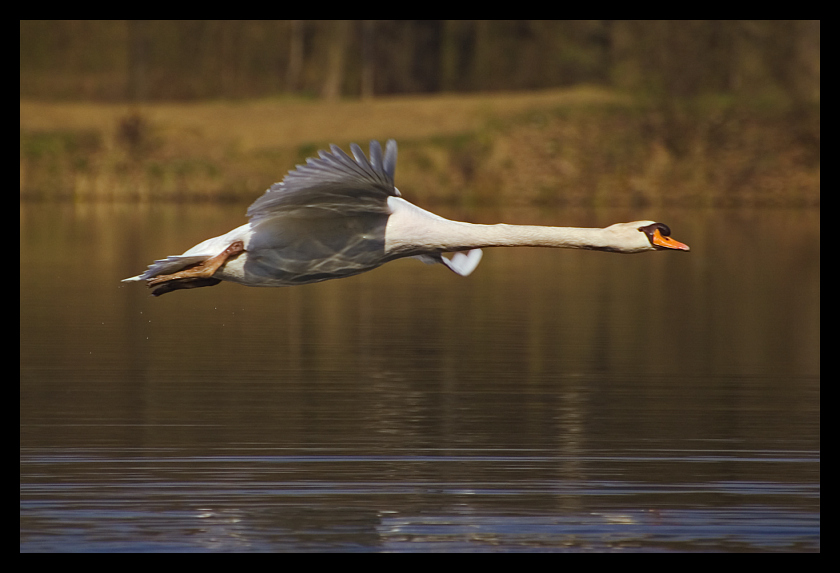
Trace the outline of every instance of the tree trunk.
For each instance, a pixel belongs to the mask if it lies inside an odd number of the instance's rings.
[[[346,46],[351,22],[343,20],[331,23],[331,33],[328,39],[327,68],[326,75],[321,94],[323,99],[332,100],[336,100],[341,96],[341,92],[344,79]]]

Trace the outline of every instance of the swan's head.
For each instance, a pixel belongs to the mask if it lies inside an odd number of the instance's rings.
[[[670,228],[662,223],[651,221],[636,221],[628,223],[619,223],[606,228],[605,230],[615,235],[616,244],[621,246],[621,251],[630,253],[657,250],[667,250],[690,251],[689,246],[672,238]]]

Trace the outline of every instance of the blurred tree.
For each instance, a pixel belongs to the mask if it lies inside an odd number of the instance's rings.
[[[20,21],[20,96],[59,99],[155,100],[262,96],[282,92],[319,94],[327,98],[358,95],[493,90],[526,90],[588,83],[612,86],[660,98],[685,97],[712,93],[755,96],[782,94],[799,106],[820,100],[820,21],[476,21],[429,21]]]
[[[334,100],[340,98],[344,77],[346,53],[351,21],[339,20],[331,23],[331,32],[328,36],[327,55],[325,78],[321,94],[324,99]]]
[[[148,98],[147,76],[149,61],[149,20],[129,20],[128,25],[128,38],[129,44],[128,57],[128,84],[127,88],[129,100],[142,101]]]
[[[374,86],[375,76],[375,21],[371,20],[364,20],[362,23],[362,67],[361,90],[361,95],[363,99],[367,99],[372,98],[375,92]]]
[[[303,28],[304,24],[302,20],[290,20],[289,46],[288,63],[286,73],[286,90],[291,93],[298,91],[301,79],[304,57],[304,32]]]

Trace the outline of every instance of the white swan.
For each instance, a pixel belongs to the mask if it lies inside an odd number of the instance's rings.
[[[690,247],[671,238],[668,226],[650,220],[615,224],[603,229],[512,225],[483,225],[447,220],[405,201],[393,184],[398,149],[395,141],[389,140],[384,155],[378,140],[370,143],[370,162],[356,143],[351,145],[354,159],[333,144],[330,153],[323,151],[288,173],[281,183],[274,184],[246,211],[250,222],[221,236],[209,239],[179,255],[156,261],[143,273],[122,282],[146,280],[155,297],[173,290],[217,285],[222,279],[250,286],[283,286],[304,284],[355,275],[401,257],[414,257],[428,263],[442,263],[459,275],[468,276],[480,262],[483,247],[512,246],[533,246],[590,249],[626,253],[661,250],[688,251]],[[442,253],[453,253],[451,258],[442,257]]]

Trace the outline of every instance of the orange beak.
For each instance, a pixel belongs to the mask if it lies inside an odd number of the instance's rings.
[[[653,234],[652,244],[662,248],[686,251],[690,250],[689,246],[673,239],[662,235],[659,229],[656,229]]]

